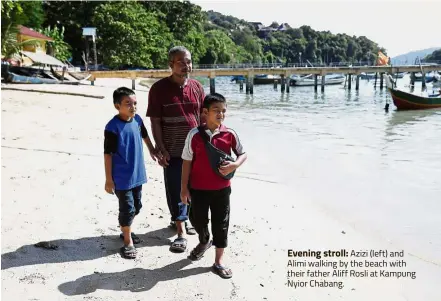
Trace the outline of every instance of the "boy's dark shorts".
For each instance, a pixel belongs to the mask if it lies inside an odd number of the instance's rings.
[[[142,185],[141,185],[128,190],[115,190],[115,193],[118,198],[119,202],[119,216],[118,218],[120,226],[126,227],[131,225],[135,216],[139,213],[142,207],[141,196],[142,198]]]

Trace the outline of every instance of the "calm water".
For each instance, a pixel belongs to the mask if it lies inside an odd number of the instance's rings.
[[[230,103],[226,124],[236,129],[248,151],[249,160],[241,171],[242,176],[280,183],[288,186],[293,192],[293,196],[287,196],[288,201],[299,192],[322,209],[360,231],[364,231],[424,257],[425,260],[441,263],[441,110],[433,110],[398,112],[391,102],[389,113],[384,112],[385,101],[393,102],[387,90],[374,90],[372,81],[360,80],[360,90],[355,92],[355,81],[350,92],[341,86],[326,86],[324,94],[319,91],[315,94],[313,87],[291,87],[290,94],[273,91],[273,85],[254,85],[254,96],[239,92],[239,85],[229,82],[230,78],[216,78],[216,91],[225,95]],[[409,83],[409,78],[399,79],[398,85],[402,87]],[[210,88],[205,83],[207,94]]]

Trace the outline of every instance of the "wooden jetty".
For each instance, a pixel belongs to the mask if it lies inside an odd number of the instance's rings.
[[[378,66],[333,67],[299,67],[277,68],[226,68],[204,69],[193,69],[190,76],[201,76],[210,78],[210,92],[215,92],[215,78],[218,76],[237,76],[241,75],[245,77],[246,93],[253,94],[253,79],[256,74],[277,75],[281,75],[280,83],[282,92],[290,93],[290,87],[288,81],[291,75],[298,74],[298,75],[313,74],[315,81],[314,88],[316,92],[318,88],[318,76],[321,76],[321,90],[323,93],[325,86],[325,75],[333,73],[338,73],[348,75],[348,83],[347,88],[351,90],[351,77],[356,75],[356,91],[359,87],[360,73],[378,73],[380,81],[380,89],[383,89],[383,74],[387,73],[392,74],[403,72],[410,72],[412,80],[414,73],[423,71],[423,79],[425,76],[425,72],[436,71],[441,70],[441,64],[432,65]],[[103,71],[92,71],[90,79],[92,86],[96,80],[100,78],[128,78],[132,79],[132,88],[135,89],[135,80],[138,78],[162,78],[170,75],[171,71],[167,69],[159,70],[141,70]],[[243,87],[242,82],[240,87]]]

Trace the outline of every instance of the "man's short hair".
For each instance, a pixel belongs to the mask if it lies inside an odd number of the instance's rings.
[[[190,55],[190,52],[186,47],[182,46],[175,46],[170,49],[168,54],[169,62],[173,62],[175,55],[179,53],[189,53]]]
[[[205,96],[203,106],[203,108],[209,109],[213,103],[225,103],[226,105],[226,100],[224,96],[218,93],[213,93]]]
[[[135,95],[135,92],[132,90],[128,88],[124,87],[119,87],[121,88],[116,89],[113,94],[113,103],[116,104],[121,104],[122,99],[124,96],[128,96]]]

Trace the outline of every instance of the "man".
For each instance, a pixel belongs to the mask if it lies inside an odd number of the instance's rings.
[[[187,244],[184,232],[184,223],[187,234],[194,235],[196,231],[187,223],[188,217],[188,206],[180,201],[182,165],[183,161],[181,157],[187,135],[191,129],[200,125],[202,107],[205,94],[202,86],[198,81],[188,78],[192,68],[191,54],[184,46],[176,46],[169,50],[169,66],[172,72],[171,76],[164,78],[153,84],[149,92],[147,115],[151,121],[153,137],[158,148],[162,155],[160,163],[164,168],[164,178],[167,201],[171,217],[171,225],[176,226],[177,236],[169,250],[176,252],[185,252]]]

